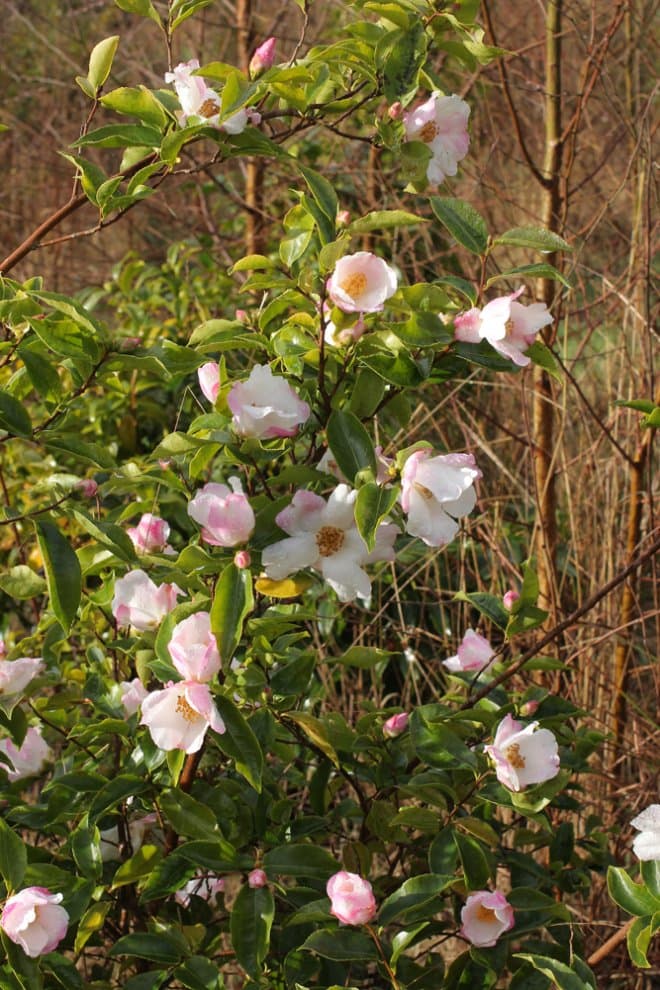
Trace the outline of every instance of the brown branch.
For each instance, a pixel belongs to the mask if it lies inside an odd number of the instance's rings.
[[[592,967],[595,966],[605,958],[626,938],[629,931],[636,919],[631,917],[622,928],[621,928],[587,958],[587,964]]]

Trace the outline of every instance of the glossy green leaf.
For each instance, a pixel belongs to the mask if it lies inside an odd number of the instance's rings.
[[[387,487],[374,483],[369,483],[360,487],[358,491],[355,507],[355,518],[358,530],[370,552],[374,550],[376,543],[376,536],[379,525],[392,510],[397,501],[399,490],[398,486]]]
[[[502,604],[501,598],[485,593],[471,593],[457,592],[454,597],[456,600],[469,602],[472,606],[502,629],[506,629],[509,619],[509,614]]]
[[[577,974],[574,969],[561,962],[550,957],[535,954],[521,953],[515,953],[514,958],[523,960],[554,982],[562,990],[592,990],[592,987]]]
[[[169,119],[163,107],[152,93],[144,87],[135,88],[127,87],[119,87],[101,98],[101,103],[106,107],[122,114],[136,117],[146,125],[159,129],[163,128]]]
[[[332,931],[324,930],[316,931],[306,939],[301,948],[315,953],[327,959],[339,962],[368,961],[373,961],[379,958],[376,947],[370,937],[361,931],[350,927],[344,927]]]
[[[46,521],[37,521],[35,526],[39,547],[44,564],[51,607],[57,619],[64,630],[68,631],[74,621],[81,598],[82,588],[82,576],[79,561],[68,541],[53,523]]]
[[[458,830],[454,830],[454,838],[458,851],[468,891],[482,890],[486,888],[491,874],[491,868],[486,855],[479,842],[470,836],[461,834]]]
[[[434,214],[458,242],[473,253],[481,255],[486,251],[488,244],[488,230],[485,222],[479,213],[468,203],[459,199],[447,197],[431,196],[430,203]]]
[[[196,954],[186,961],[183,966],[176,969],[172,976],[188,990],[224,990],[225,984],[217,967],[214,963],[202,956]]]
[[[162,793],[160,799],[160,806],[163,813],[178,834],[201,839],[215,838],[218,832],[217,822],[214,813],[206,806],[187,793],[177,788],[173,788]]]
[[[640,865],[642,877],[643,881],[651,895],[660,901],[660,859],[642,861]],[[656,910],[660,910],[659,906]]]
[[[9,891],[20,889],[27,865],[27,851],[25,845],[19,835],[13,830],[11,826],[0,819],[0,874],[5,882]]]
[[[4,430],[12,436],[24,438],[31,437],[32,427],[29,415],[21,403],[12,395],[4,389],[0,389],[0,430]]]
[[[281,876],[302,877],[325,881],[339,871],[340,867],[335,858],[324,848],[306,843],[291,843],[281,846],[277,846],[266,853],[262,864],[270,879],[275,879]]]
[[[376,458],[372,442],[366,430],[359,420],[352,413],[341,410],[335,410],[331,415],[328,422],[327,431],[328,441],[333,455],[341,471],[349,481],[353,482],[356,474],[365,469],[371,469],[375,477],[377,469]]]
[[[215,740],[220,749],[234,760],[236,770],[244,776],[256,791],[260,792],[264,766],[264,759],[262,750],[258,740],[247,722],[232,701],[223,696],[216,696],[214,700],[226,727],[225,734],[215,736]]]
[[[144,844],[128,859],[119,866],[114,875],[112,882],[112,890],[134,883],[144,877],[149,877],[162,858],[162,852],[156,845]]]
[[[159,24],[161,23],[159,15],[150,0],[114,0],[117,7],[124,11],[147,17]]]
[[[251,572],[246,569],[239,569],[232,563],[223,570],[217,583],[210,614],[211,618],[211,628],[216,640],[224,669],[228,669],[232,658],[241,639],[244,621],[253,608],[254,604]]]
[[[423,22],[415,18],[412,23],[403,28],[390,32],[378,43],[375,55],[377,64],[383,75],[383,89],[385,97],[389,104],[399,101],[407,102],[417,91],[420,72],[426,58],[427,40]]]
[[[533,250],[537,250],[543,253],[552,253],[558,251],[572,251],[572,247],[562,238],[558,235],[542,228],[530,227],[518,227],[509,230],[493,239],[495,244],[513,245]]]
[[[405,919],[424,908],[428,908],[429,917],[437,911],[437,906],[432,906],[437,898],[456,878],[442,875],[428,874],[421,874],[404,881],[399,888],[384,901],[380,908],[378,918],[380,923],[384,925],[398,919],[398,923],[405,923]]]
[[[114,958],[121,956],[131,956],[167,965],[177,964],[188,954],[183,937],[176,939],[169,934],[150,932],[134,932],[118,939],[109,951],[109,957]]]
[[[526,278],[542,278],[558,281],[567,288],[572,288],[571,283],[563,274],[549,263],[540,263],[517,266],[500,272],[488,279],[486,286],[487,288],[498,281],[505,279],[512,280],[514,276]]]
[[[120,40],[118,35],[107,38],[95,45],[90,55],[87,80],[95,93],[106,81],[109,75],[117,48]]]
[[[143,793],[150,786],[148,780],[133,774],[120,774],[102,787],[96,794],[89,807],[89,819],[90,825],[94,825],[103,814],[118,807],[125,800]]]
[[[650,968],[650,964],[647,955],[652,936],[652,932],[651,919],[647,916],[643,916],[635,919],[628,931],[626,937],[628,951],[630,958],[634,965],[640,968]]]
[[[408,227],[430,222],[426,219],[402,210],[379,210],[370,212],[349,224],[348,231],[355,234],[369,232],[376,230],[387,230],[402,227]]]
[[[547,371],[556,380],[560,382],[563,381],[563,373],[553,353],[548,346],[544,344],[541,340],[537,340],[525,350],[526,356],[530,358],[533,363]]]
[[[254,888],[244,885],[239,892],[232,909],[230,923],[231,940],[238,961],[250,976],[257,978],[261,969],[261,965],[266,957],[270,942],[270,933],[274,915],[274,902],[272,892],[268,887]]]
[[[0,588],[11,598],[19,600],[25,600],[40,596],[46,591],[46,581],[27,565],[15,565],[7,573],[0,575]]]
[[[630,914],[639,916],[652,914],[660,909],[660,897],[656,897],[645,885],[634,882],[624,868],[609,866],[607,874],[607,883],[610,896],[618,905]]]

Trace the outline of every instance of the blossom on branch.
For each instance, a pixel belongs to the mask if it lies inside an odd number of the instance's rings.
[[[11,941],[20,946],[29,957],[34,958],[53,951],[66,934],[70,917],[66,910],[60,906],[63,897],[62,893],[53,894],[46,888],[34,886],[25,888],[7,899],[0,918],[0,926]]]
[[[407,140],[424,142],[433,154],[427,165],[427,178],[431,184],[436,185],[442,182],[446,177],[455,175],[457,171],[457,163],[465,157],[469,148],[469,136],[467,130],[467,124],[470,111],[468,104],[456,95],[444,96],[436,90],[428,100],[412,111],[404,114],[403,120]]]
[[[631,825],[641,833],[636,836],[633,842],[633,851],[640,861],[660,860],[660,804],[652,804],[631,820]]]
[[[216,401],[220,388],[220,373],[218,363],[213,361],[203,364],[197,371],[198,379],[201,390],[206,399],[213,405]]]
[[[329,879],[326,886],[326,892],[331,901],[330,911],[342,924],[355,925],[367,924],[375,917],[377,908],[371,885],[368,881],[356,874],[345,871],[340,871]]]
[[[397,291],[397,277],[394,269],[383,260],[370,252],[361,251],[351,255],[346,255],[338,261],[327,285],[328,296],[334,305],[344,312],[372,313],[381,311],[386,300]]]
[[[281,437],[292,437],[298,432],[299,426],[310,417],[310,408],[307,402],[303,401],[283,377],[273,375],[269,365],[254,365],[246,382],[236,382],[230,390],[227,399],[227,403],[233,415],[232,426],[240,436],[262,439]]]
[[[20,747],[17,747],[11,739],[0,739],[0,752],[10,760],[13,765],[13,769],[4,763],[0,764],[0,768],[6,772],[8,779],[12,782],[39,774],[46,763],[52,760],[53,752],[43,738],[39,729],[31,726],[27,730],[25,737]]]
[[[456,519],[469,514],[476,504],[476,496],[473,485],[482,475],[476,464],[473,455],[457,453],[432,457],[428,448],[413,452],[406,460],[401,474],[402,490],[400,499],[403,510],[407,515],[406,530],[409,534],[420,538],[429,546],[442,547],[452,541],[459,529]]]
[[[483,890],[469,895],[461,911],[461,935],[473,945],[479,947],[491,947],[495,945],[499,937],[514,926],[515,922],[513,909],[503,894],[498,891],[494,892]]]
[[[230,134],[240,134],[245,128],[250,118],[250,112],[244,108],[220,123],[221,101],[220,96],[213,89],[209,87],[202,77],[193,74],[201,65],[196,58],[179,64],[172,71],[165,74],[165,82],[173,84],[182,109],[176,114],[179,125],[185,126],[189,123],[205,123],[219,128]]]
[[[470,628],[466,631],[462,641],[458,648],[456,655],[441,662],[451,673],[464,672],[478,672],[488,665],[496,654],[487,639]]]
[[[141,517],[137,526],[128,528],[127,533],[137,553],[155,553],[164,552],[170,554],[174,553],[173,549],[167,542],[170,532],[170,526],[165,520],[150,513],[145,513]]]
[[[10,696],[22,693],[32,679],[44,670],[43,660],[39,658],[19,658],[11,661],[0,659],[0,696]]]
[[[393,523],[381,523],[376,534],[375,551],[369,552],[357,529],[353,512],[358,492],[340,483],[327,500],[309,491],[298,491],[289,506],[276,516],[276,522],[290,537],[264,548],[262,561],[268,578],[280,580],[300,569],[309,567],[319,572],[336,592],[340,600],[346,602],[359,597],[368,601],[371,593],[371,582],[363,566],[377,561],[394,559],[393,543],[399,530]]]
[[[560,762],[557,740],[550,730],[538,727],[539,723],[535,721],[524,727],[508,713],[496,730],[493,744],[485,747],[485,751],[495,762],[496,776],[500,783],[511,791],[518,792],[531,785],[541,783],[554,778],[560,772]]]
[[[225,732],[225,725],[214,703],[209,689],[206,684],[193,681],[183,681],[176,683],[170,682],[161,690],[150,692],[142,704],[142,718],[140,724],[146,725],[156,746],[165,751],[179,749],[188,754],[195,753],[201,748],[206,732],[209,727],[221,735]]]
[[[255,516],[248,500],[243,492],[238,478],[233,477],[229,479],[229,486],[219,483],[207,483],[188,504],[188,515],[202,527],[201,536],[204,541],[212,546],[231,547],[247,541],[253,533],[255,525]]]
[[[193,614],[175,625],[168,646],[169,653],[177,670],[186,681],[208,682],[219,672],[221,665],[216,639],[211,630],[210,617],[209,613],[201,611]]]
[[[183,592],[177,585],[167,583],[157,586],[142,569],[130,571],[125,577],[116,579],[112,607],[113,614],[119,626],[130,626],[140,631],[144,631],[156,628],[169,612],[175,607],[177,599]]]
[[[121,701],[127,716],[131,716],[137,711],[148,692],[138,676],[130,681],[124,681],[120,682]]]
[[[455,338],[460,341],[476,344],[485,339],[495,350],[521,367],[529,365],[531,360],[526,354],[527,349],[533,344],[539,331],[554,321],[545,303],[535,303],[525,306],[517,302],[518,297],[525,291],[522,287],[513,293],[490,301],[481,309],[475,307],[456,317],[454,321]]]

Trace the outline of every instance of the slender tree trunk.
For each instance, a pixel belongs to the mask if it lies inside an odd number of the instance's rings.
[[[263,189],[264,167],[260,160],[251,159],[247,161],[245,187],[246,215],[245,248],[247,254],[263,253]],[[243,72],[247,73],[251,56],[256,43],[253,25],[253,0],[236,0],[236,12],[238,43],[238,62]]]

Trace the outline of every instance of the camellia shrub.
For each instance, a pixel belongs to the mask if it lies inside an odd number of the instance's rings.
[[[391,988],[395,990],[596,988],[570,904],[608,863],[598,832],[576,839],[571,820],[597,736],[580,725],[580,713],[543,684],[557,663],[538,651],[529,633],[545,622],[532,562],[520,588],[492,596],[460,582],[456,547],[470,544],[483,468],[464,444],[442,450],[405,429],[425,387],[456,387],[473,374],[509,373],[535,362],[555,374],[554,358],[539,335],[553,314],[533,299],[531,278],[562,278],[537,252],[570,250],[556,234],[524,226],[490,234],[478,212],[443,189],[469,153],[469,106],[435,75],[432,56],[440,47],[451,55],[454,73],[499,55],[484,45],[471,0],[441,10],[425,0],[346,4],[338,36],[279,62],[273,38],[258,45],[246,72],[225,63],[167,62],[180,26],[210,0],[153,5],[149,0],[117,0],[118,8],[148,18],[165,36],[161,88],[107,85],[120,38],[101,40],[78,83],[91,102],[85,132],[68,153],[84,200],[97,207],[99,229],[154,194],[192,148],[217,169],[255,160],[275,164],[291,190],[280,228],[267,232],[262,253],[235,257],[231,271],[212,270],[210,249],[174,244],[162,269],[129,257],[105,285],[74,299],[51,291],[38,280],[1,279],[0,420],[2,452],[3,637],[0,664],[0,872],[3,882],[1,987],[11,989]],[[419,211],[377,210],[351,219],[321,156],[307,162],[297,132],[311,128],[348,129],[382,149],[419,205]],[[442,657],[444,694],[426,694],[398,612],[397,576],[434,555],[454,578],[457,615],[471,615]],[[612,896],[637,919],[629,940],[640,966],[659,917],[657,805],[636,819],[643,885],[619,868],[611,872]],[[459,244],[481,261],[476,285],[458,270],[429,272],[417,282],[393,250],[394,236],[423,224],[434,239]],[[395,687],[407,675],[419,678],[419,704],[403,711]],[[525,265],[508,271],[500,251],[514,245],[529,253]]]

